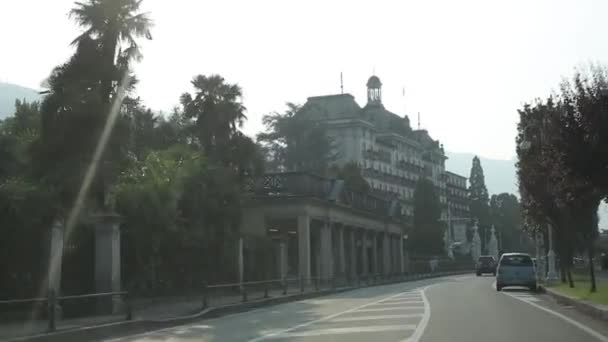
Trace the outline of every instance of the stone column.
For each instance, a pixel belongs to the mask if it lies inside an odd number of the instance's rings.
[[[64,243],[64,225],[63,221],[56,220],[51,227],[49,259],[48,270],[48,292],[54,291],[55,296],[61,296],[61,284],[62,262]],[[55,318],[60,319],[62,315],[60,306],[58,302],[55,307]]]
[[[392,272],[394,273],[398,273],[399,271],[399,258],[396,234],[392,234],[391,237],[392,257]]]
[[[238,275],[238,279],[239,283],[243,283],[245,281],[244,278],[244,253],[243,238],[241,237],[240,236],[237,242],[237,259]],[[241,284],[241,288],[242,290],[242,286]]]
[[[310,260],[310,248],[311,250],[310,241],[310,217],[306,215],[302,215],[297,217],[298,239],[299,273],[300,277],[303,277],[310,284],[311,269]]]
[[[342,226],[338,228],[337,232],[338,256],[338,268],[339,266],[338,273],[342,276],[344,276],[346,271],[345,259],[344,232],[344,227]]]
[[[281,279],[286,279],[287,277],[288,263],[288,244],[286,240],[287,239],[282,239],[279,244],[280,264],[280,275]]]
[[[355,231],[352,227],[351,229],[349,229],[350,251],[350,274],[352,278],[356,278],[357,274],[357,259],[356,246],[355,235]]]
[[[383,247],[382,245],[383,253],[383,273],[386,275],[390,273],[390,251],[388,234],[387,233],[383,233]]]
[[[95,216],[95,276],[96,292],[117,292],[121,291],[121,273],[120,268],[121,264],[120,247],[120,215],[110,213]],[[117,313],[123,310],[123,304],[120,296],[113,296],[111,308],[112,313]]]
[[[378,246],[377,233],[373,231],[371,233],[372,253],[372,273],[376,275],[379,273],[378,268]]]
[[[368,242],[367,233],[365,229],[364,229],[362,231],[361,229],[361,234],[362,256],[362,275],[367,277],[369,269],[368,246]]]
[[[398,238],[399,258],[400,263],[399,264],[399,270],[402,275],[405,271],[404,249],[404,243],[402,235],[400,234]]]
[[[323,280],[327,280],[333,276],[333,264],[332,241],[332,237],[331,224],[325,220],[321,228],[320,241],[320,259],[321,271],[320,273]]]

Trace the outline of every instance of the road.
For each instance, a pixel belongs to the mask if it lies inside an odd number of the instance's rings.
[[[515,289],[498,292],[494,289],[494,277],[453,276],[443,278],[360,289],[339,294],[269,307],[172,328],[109,340],[113,342],[130,342],[243,341],[247,342],[270,341],[340,341],[453,342],[457,341],[470,342],[481,341],[504,342],[525,341],[552,342],[567,341],[588,342],[595,341],[608,342],[608,324],[595,320],[555,303],[548,296]]]

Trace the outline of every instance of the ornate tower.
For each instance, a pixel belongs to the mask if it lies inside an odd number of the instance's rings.
[[[367,92],[368,104],[381,104],[381,88],[382,84],[380,80],[377,76],[373,75],[368,79],[367,84]]]

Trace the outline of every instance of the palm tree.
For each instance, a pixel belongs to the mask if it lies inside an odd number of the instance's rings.
[[[70,15],[85,31],[73,40],[72,44],[76,45],[88,39],[96,41],[104,59],[103,68],[107,73],[108,79],[103,80],[102,93],[102,98],[108,102],[112,89],[112,83],[115,67],[128,68],[128,63],[133,59],[138,60],[142,58],[137,39],[141,37],[151,39],[150,29],[153,23],[146,13],[138,13],[143,0],[88,0],[84,2],[76,2],[74,8],[70,11]]]
[[[185,117],[194,120],[194,128],[201,147],[212,156],[219,155],[228,149],[230,140],[235,136],[246,119],[244,112],[246,110],[241,101],[242,91],[238,85],[225,83],[224,78],[218,75],[206,76],[198,75],[191,82],[195,89],[194,96],[189,93],[184,93],[181,97],[181,103],[183,107]]]

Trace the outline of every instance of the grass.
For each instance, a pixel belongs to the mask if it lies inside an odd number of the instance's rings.
[[[589,292],[590,286],[590,282],[587,274],[573,273],[573,277],[575,288],[569,288],[567,283],[564,284],[560,282],[550,287],[552,289],[558,292],[571,297],[596,303],[608,305],[608,282],[604,281],[596,280],[597,292],[593,293]]]

